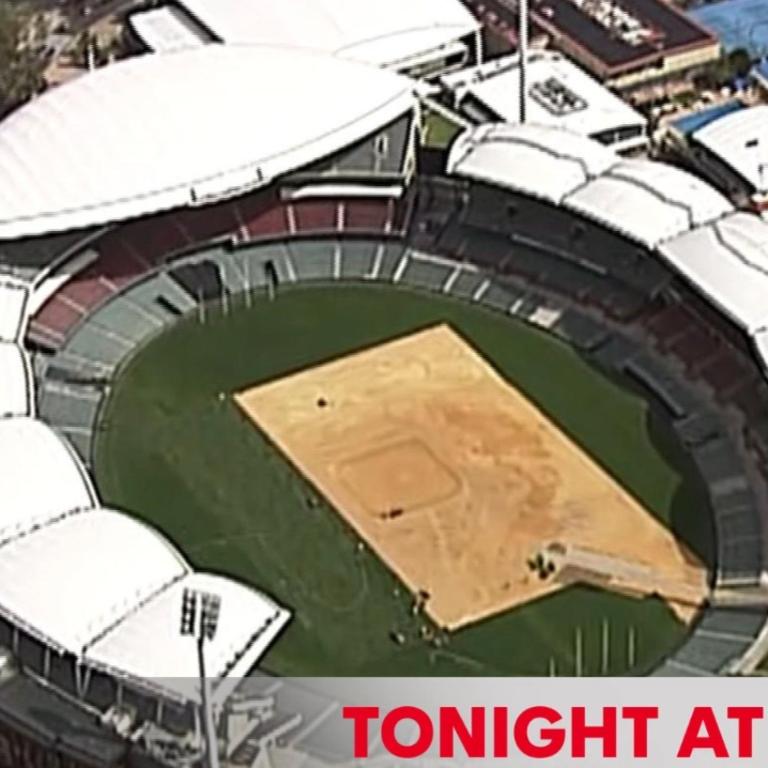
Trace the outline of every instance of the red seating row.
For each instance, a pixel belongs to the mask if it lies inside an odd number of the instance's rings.
[[[684,333],[675,335],[664,347],[682,362],[688,370],[694,373],[704,368],[720,351],[720,341],[694,323],[694,319],[690,317],[689,324]]]
[[[644,326],[660,347],[665,348],[677,338],[687,332],[691,324],[691,317],[680,304],[666,305],[657,312],[647,317],[644,322]]]
[[[368,200],[360,199],[347,201],[343,211],[343,223],[344,229],[351,232],[360,231],[391,232],[395,227],[395,203],[391,200]]]
[[[298,200],[281,203],[275,200],[253,199],[238,200],[236,204],[241,239],[252,240],[294,235],[325,234],[343,233],[348,234],[388,234],[402,231],[405,223],[404,205],[398,205],[391,199],[372,199],[356,198],[345,200],[316,199]]]
[[[217,205],[149,217],[124,224],[108,232],[89,246],[99,253],[98,259],[73,277],[40,309],[30,326],[31,335],[44,343],[61,342],[79,319],[119,290],[178,253],[216,239],[230,237],[238,241],[261,240],[305,234],[363,233],[372,235],[392,233],[399,207],[390,199],[357,199],[345,200],[315,199],[281,202],[274,193],[252,195]]]
[[[331,233],[339,231],[340,227],[339,212],[339,204],[334,200],[309,200],[289,203],[287,207],[287,215],[292,232],[303,233]]]
[[[70,305],[63,296],[57,294],[47,301],[30,323],[29,332],[32,338],[41,343],[57,346],[64,341],[67,331],[73,327],[84,315],[83,311]]]

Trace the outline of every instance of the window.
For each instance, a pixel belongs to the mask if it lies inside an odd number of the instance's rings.
[[[387,158],[389,154],[389,138],[387,134],[380,134],[375,138],[374,147],[374,151],[377,158],[382,160]]]

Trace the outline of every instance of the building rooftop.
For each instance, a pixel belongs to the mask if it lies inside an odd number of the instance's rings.
[[[690,9],[689,14],[696,22],[713,31],[728,52],[742,47],[747,50],[752,58],[768,55],[768,4],[763,0],[723,0],[719,2],[704,3]]]
[[[546,29],[568,37],[602,62],[604,66],[619,73],[625,69],[654,60],[667,53],[714,42],[715,38],[710,32],[663,0],[601,0],[588,4],[582,0],[533,0],[531,10],[539,24]]]
[[[529,58],[528,75],[528,119],[533,123],[561,127],[582,135],[590,136],[621,127],[638,126],[644,128],[647,121],[642,115],[602,85],[580,67],[561,54],[547,51],[532,51]],[[503,121],[516,122],[519,118],[519,56],[513,55],[490,61],[482,65],[443,77],[441,81],[459,97],[463,94],[470,94]]]
[[[710,122],[692,134],[693,140],[705,148],[728,166],[758,192],[768,192],[768,105],[760,105],[730,112],[716,120]]]
[[[745,105],[737,99],[733,99],[724,103],[718,104],[683,116],[672,121],[672,125],[678,133],[687,138],[705,126],[731,113],[745,108]]]

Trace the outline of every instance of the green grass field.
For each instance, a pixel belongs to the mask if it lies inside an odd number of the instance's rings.
[[[448,147],[456,136],[462,131],[461,127],[440,114],[433,112],[428,112],[425,117],[424,123],[425,131],[425,146],[436,149],[444,149]]]
[[[189,318],[149,344],[121,372],[103,412],[103,428],[96,446],[96,477],[102,495],[110,504],[134,511],[173,538],[197,567],[222,572],[264,589],[295,612],[294,619],[261,666],[282,675],[496,674],[501,675],[547,674],[553,662],[558,674],[574,674],[576,633],[583,639],[584,675],[602,672],[602,621],[609,621],[608,672],[628,673],[628,635],[636,635],[634,673],[644,672],[683,638],[686,631],[662,602],[651,599],[639,601],[585,588],[574,588],[456,633],[438,650],[417,638],[421,620],[410,617],[410,597],[373,554],[356,552],[356,538],[331,508],[306,503],[313,491],[230,400],[220,396],[438,322],[449,321],[507,377],[530,396],[660,518],[666,521],[706,559],[711,555],[712,537],[700,489],[664,425],[638,396],[598,373],[564,344],[499,314],[449,298],[375,285],[298,288],[282,291],[273,303],[258,297],[251,307],[209,316],[205,324]],[[406,644],[397,647],[388,636],[395,629],[406,634]]]

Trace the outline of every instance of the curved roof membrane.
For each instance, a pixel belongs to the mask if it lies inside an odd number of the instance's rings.
[[[74,510],[92,508],[96,502],[95,492],[81,463],[64,439],[43,423],[31,418],[2,418],[0,422],[0,471],[2,475],[0,486],[0,542],[18,536]],[[0,604],[2,604],[2,581],[0,581]],[[3,550],[0,546],[0,562],[3,558]]]
[[[233,196],[335,152],[369,135],[414,107],[413,82],[394,73],[355,62],[306,51],[262,46],[225,46],[216,44],[164,54],[139,56],[102,68],[43,94],[0,123],[0,240],[86,227],[197,203],[205,199]]]
[[[81,657],[85,648],[145,601],[189,572],[189,567],[172,545],[154,530],[124,514],[100,509],[71,514],[42,526],[33,533],[7,542],[0,550],[0,608],[28,631],[55,647]]]
[[[356,0],[221,0],[182,0],[182,4],[194,17],[225,43],[267,44],[313,49],[380,66],[391,66],[446,45],[479,29],[480,24],[459,0],[389,0],[379,3]]]

